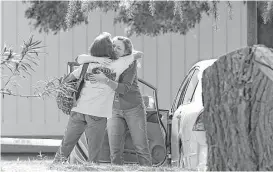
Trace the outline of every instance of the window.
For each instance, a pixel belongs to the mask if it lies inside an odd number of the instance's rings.
[[[175,98],[172,106],[172,110],[173,112],[178,108],[181,103],[180,100],[181,102],[181,97],[183,97],[184,93],[183,89],[184,91],[186,87],[187,86],[189,81],[193,74],[195,70],[193,69],[189,71],[189,72],[181,84],[177,94]]]
[[[199,71],[197,68],[194,72],[194,74],[193,74],[191,79],[186,89],[184,98],[183,99],[182,104],[187,104],[192,102],[194,97],[194,93],[198,84],[198,75]]]

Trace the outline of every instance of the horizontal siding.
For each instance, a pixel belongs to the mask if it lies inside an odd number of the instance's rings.
[[[232,2],[233,6],[233,19],[229,20],[226,2],[220,2],[219,10],[220,14],[220,19],[218,22],[218,30],[214,30],[212,17],[204,16],[200,23],[193,29],[188,32],[186,36],[172,33],[155,37],[139,36],[140,37],[132,36],[131,39],[136,50],[144,51],[145,56],[140,61],[142,67],[138,69],[138,76],[152,84],[158,88],[159,104],[160,108],[165,109],[169,108],[183,79],[192,65],[198,61],[208,59],[215,58],[230,51],[246,46],[247,31],[246,28],[246,6],[241,2]],[[27,6],[18,1],[5,1],[1,3],[2,18],[1,16],[1,31],[2,37],[1,44],[6,43],[15,47],[18,52],[22,40],[27,39],[32,33],[35,39],[40,40],[47,47],[43,49],[48,53],[40,55],[40,65],[29,79],[19,82],[23,87],[17,90],[27,95],[33,91],[32,85],[39,81],[62,75],[67,72],[67,62],[73,61],[78,54],[83,53],[87,53],[90,45],[96,36],[103,31],[109,32],[114,36],[119,35],[124,36],[124,26],[120,24],[113,25],[113,19],[116,12],[110,12],[106,14],[98,11],[90,14],[90,21],[88,25],[83,24],[74,28],[67,32],[61,32],[55,35],[49,34],[39,33],[27,24],[30,22],[24,18],[24,12]],[[68,118],[58,110],[54,99],[48,98],[46,100],[36,99],[28,99],[6,96],[1,98],[2,136],[8,136],[55,135],[62,135]],[[141,90],[144,95],[151,95],[151,90],[141,86]],[[10,10],[15,8],[18,10]]]

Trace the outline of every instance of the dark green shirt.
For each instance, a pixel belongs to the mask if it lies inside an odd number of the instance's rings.
[[[118,86],[116,90],[115,98],[113,106],[114,109],[126,110],[134,108],[143,103],[142,97],[138,84],[137,67],[137,63],[135,60],[129,67],[129,68],[124,71],[120,76]]]

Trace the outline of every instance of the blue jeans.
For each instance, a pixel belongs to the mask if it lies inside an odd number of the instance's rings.
[[[107,122],[107,128],[109,140],[110,152],[111,163],[121,165],[124,163],[122,157],[125,141],[125,133],[129,130],[136,152],[138,161],[140,165],[148,166],[152,166],[152,160],[149,148],[148,142],[147,131],[147,127],[146,114],[143,105],[140,105],[132,109],[126,110],[113,110],[113,115]]]
[[[62,158],[67,159],[76,144],[83,133],[85,130],[86,134],[88,143],[88,152],[89,154],[88,161],[98,163],[100,150],[102,146],[104,138],[106,127],[107,119],[103,117],[99,117],[90,115],[87,115],[75,112],[71,112],[65,133],[62,141],[58,151],[57,152],[54,159],[54,162],[59,162]]]

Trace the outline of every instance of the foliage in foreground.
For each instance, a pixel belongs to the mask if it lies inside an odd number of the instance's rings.
[[[85,1],[87,0],[77,1],[30,1],[30,6],[25,12],[25,16],[32,21],[32,24],[41,32],[43,31],[47,33],[52,31],[55,34],[62,30],[66,31],[70,28],[83,23],[88,24],[88,16],[90,12],[98,10],[98,9],[104,12],[112,11],[116,12],[114,23],[125,23],[127,36],[130,36],[134,34],[138,36],[140,35],[155,36],[170,32],[174,33],[185,34],[198,23],[201,21],[203,14],[208,15],[212,15],[215,20],[214,26],[217,26],[217,22],[219,18],[218,9],[219,3],[226,3],[230,18],[232,18],[232,12],[233,2],[231,1],[222,2],[218,1],[152,1],[154,0],[146,1],[133,1],[129,0],[115,1]],[[273,1],[258,1],[258,9],[264,23],[272,21],[273,15]]]
[[[15,53],[13,47],[8,47],[6,44],[1,51],[1,79],[2,83],[0,93],[2,96],[6,95],[24,97],[28,98],[33,97],[44,98],[48,96],[52,96],[55,97],[59,91],[66,93],[64,88],[70,86],[64,84],[62,78],[55,78],[48,80],[42,80],[37,82],[34,86],[34,93],[25,94],[18,92],[18,88],[21,87],[19,83],[20,79],[28,79],[31,75],[32,72],[35,72],[35,67],[39,66],[39,54],[45,53],[41,51],[44,46],[41,46],[41,41],[37,41],[33,39],[33,36],[31,36],[28,41],[24,41],[21,49],[20,53]]]

